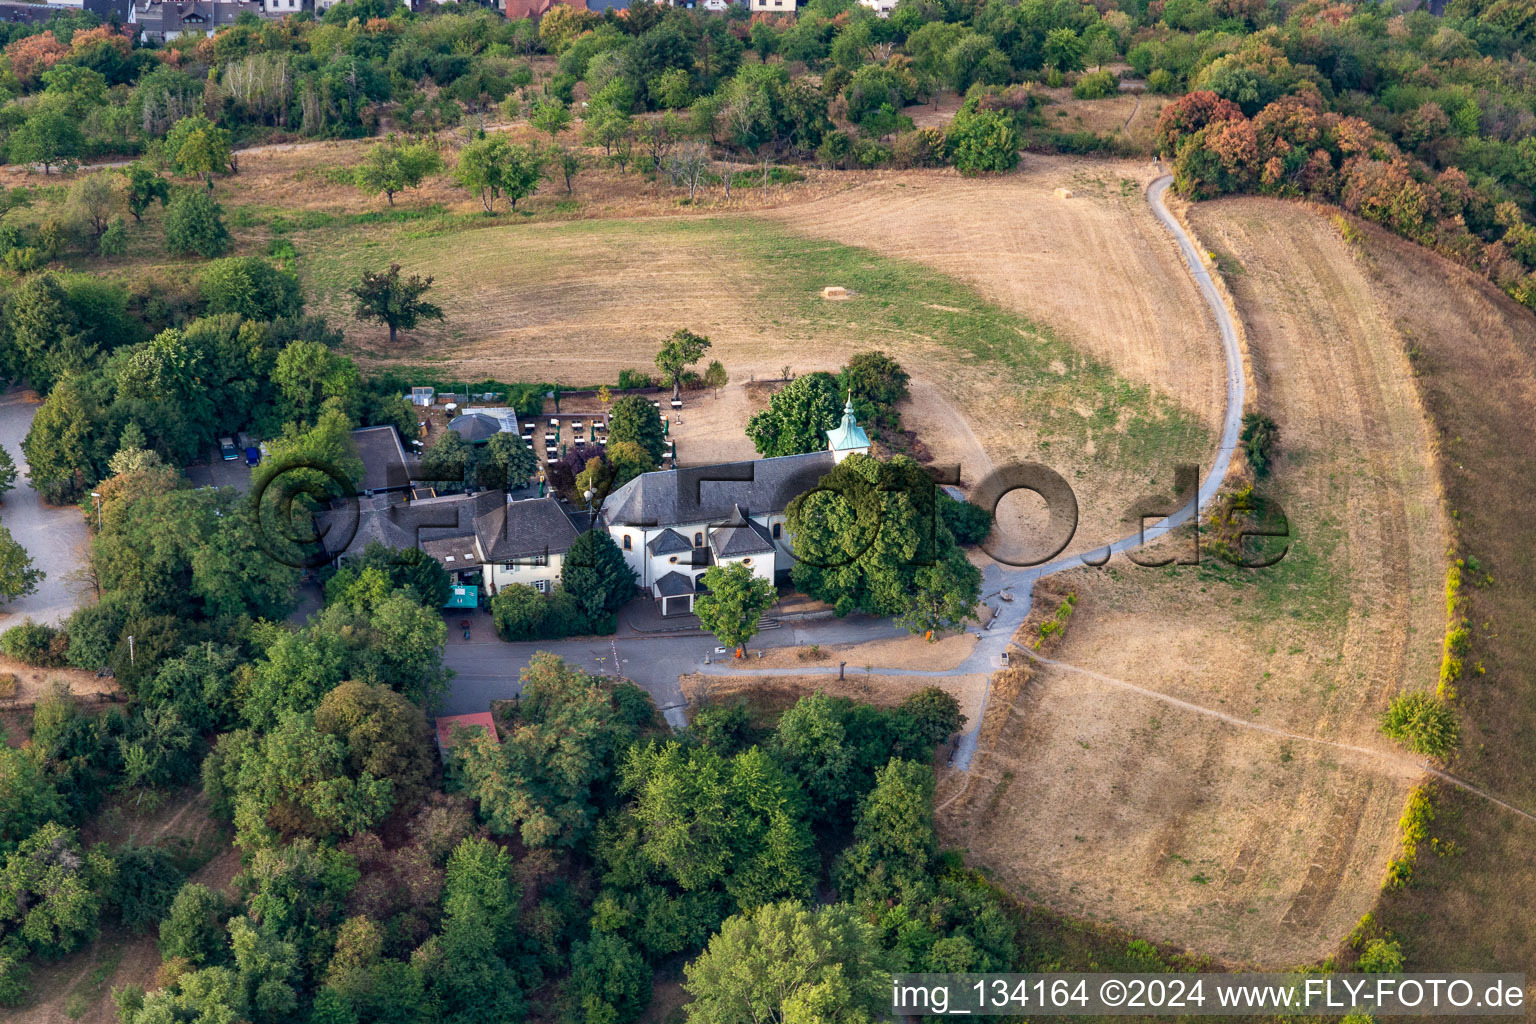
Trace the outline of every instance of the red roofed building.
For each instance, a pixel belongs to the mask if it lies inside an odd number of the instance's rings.
[[[495,742],[500,742],[492,714],[488,711],[479,713],[439,717],[435,720],[438,744],[441,756],[446,757],[446,751],[452,744],[452,733],[455,728],[483,728]]]

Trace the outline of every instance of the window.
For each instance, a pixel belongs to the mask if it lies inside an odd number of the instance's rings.
[[[630,535],[624,535],[622,546],[625,551],[632,550],[632,544]]]
[[[513,562],[507,562],[502,565],[502,570],[509,572],[516,572],[518,569],[517,563]]]
[[[742,565],[750,566],[752,561],[750,557],[742,558]]]
[[[677,556],[674,555],[669,558],[669,564],[677,564],[678,560]]]
[[[703,534],[700,532],[695,532],[693,540],[693,547],[703,547]]]
[[[782,523],[774,522],[771,531],[773,539],[780,539],[782,535]]]
[[[536,591],[543,593],[548,593],[548,581],[543,579],[535,581],[533,585]]]

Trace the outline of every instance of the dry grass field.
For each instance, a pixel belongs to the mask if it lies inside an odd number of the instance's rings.
[[[945,835],[1004,878],[1049,904],[1234,961],[1279,966],[1322,959],[1374,904],[1414,764],[1376,733],[1375,718],[1398,689],[1428,689],[1436,678],[1444,614],[1440,595],[1447,537],[1429,457],[1430,442],[1401,337],[1362,269],[1327,220],[1303,208],[1262,200],[1230,200],[1193,207],[1189,217],[1204,244],[1217,252],[1242,316],[1259,383],[1259,404],[1280,424],[1282,456],[1268,492],[1288,514],[1293,542],[1287,558],[1271,570],[1119,566],[1066,578],[1083,596],[1058,660],[1294,737],[1256,731],[1076,672],[1045,667],[1010,713],[1002,738],[977,767],[994,786],[977,787],[945,815]],[[1367,748],[1366,754],[1324,745],[1311,739]],[[989,799],[1006,785],[1007,800]]]
[[[1171,240],[1157,232],[1129,163],[1092,164],[1067,176],[1084,193],[1066,209],[1057,235],[998,235],[975,247],[998,265],[1026,269],[1030,285],[1012,293],[979,289],[937,245],[892,242],[880,229],[921,221],[938,229],[947,211],[964,211],[969,224],[1027,218],[1012,211],[1045,195],[1067,171],[1052,161],[1039,169],[978,186],[946,173],[846,175],[836,197],[816,181],[786,193],[770,216],[717,215],[505,222],[470,230],[474,223],[328,224],[291,233],[315,308],[347,325],[353,350],[366,361],[424,365],[438,375],[588,383],[614,379],[622,368],[649,368],[658,341],[682,325],[707,334],[735,382],[835,367],[861,348],[884,348],[913,372],[914,396],[906,414],[937,460],[960,462],[972,484],[993,464],[1017,457],[1040,458],[1081,484],[1083,547],[1120,534],[1121,495],[1172,484],[1172,463],[1208,460],[1214,429],[1219,362],[1198,298],[1179,268]],[[382,332],[349,323],[345,289],[361,271],[389,260],[432,276],[449,321],[417,330],[393,350],[385,350]],[[702,394],[689,404],[711,418],[716,404],[743,401],[728,390],[718,399]],[[1133,288],[1115,283],[1114,271],[1094,255],[1108,245]],[[1062,306],[1020,303],[1020,294],[1076,296]],[[848,302],[826,302],[819,291],[833,283],[855,292]],[[834,213],[881,208],[887,216],[840,222]],[[1174,363],[1172,383],[1153,387],[1159,361]]]
[[[1443,488],[1454,519],[1458,553],[1468,561],[1467,614],[1474,632],[1468,670],[1459,685],[1464,737],[1451,769],[1508,803],[1536,812],[1536,699],[1530,666],[1536,653],[1536,568],[1528,508],[1536,483],[1536,437],[1529,428],[1536,403],[1536,318],[1471,273],[1369,226],[1357,225],[1363,239],[1359,257],[1375,292],[1410,347],[1419,384],[1438,433]],[[1403,937],[1410,968],[1536,971],[1536,927],[1531,910],[1536,887],[1536,826],[1470,794],[1441,785],[1436,791],[1434,831],[1441,855],[1421,853],[1411,888],[1385,896],[1376,916]]]

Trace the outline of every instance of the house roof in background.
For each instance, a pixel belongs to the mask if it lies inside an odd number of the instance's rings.
[[[394,426],[386,425],[354,429],[351,433],[364,469],[361,487],[366,493],[409,487],[412,475],[402,441]]]
[[[549,554],[562,554],[568,550],[579,534],[555,498],[546,497],[505,503],[474,519],[474,528],[484,555],[488,560],[498,562]]]

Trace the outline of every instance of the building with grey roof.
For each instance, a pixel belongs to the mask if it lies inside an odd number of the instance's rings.
[[[854,419],[850,405],[840,426],[829,433],[827,450],[797,455],[645,473],[612,492],[602,504],[601,519],[643,587],[655,598],[664,616],[691,612],[702,574],[713,564],[740,564],[773,583],[785,577],[794,561],[785,524],[787,507],[797,496],[814,489],[835,464],[850,453],[868,453],[869,441]]]

